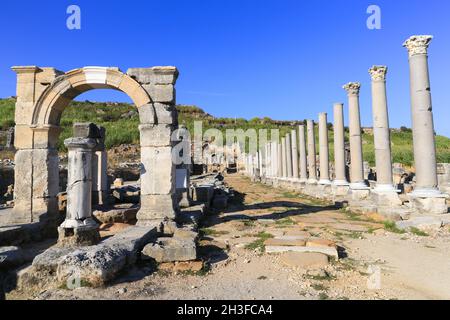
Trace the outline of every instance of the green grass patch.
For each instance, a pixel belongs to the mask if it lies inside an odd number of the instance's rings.
[[[415,227],[412,227],[408,230],[413,234],[417,236],[426,237],[430,236],[429,235],[429,234]]]
[[[203,236],[215,236],[226,235],[230,233],[227,231],[220,231],[210,228],[203,228],[199,230]]]
[[[272,234],[264,232],[261,232],[253,236],[258,238],[258,239],[246,245],[245,248],[249,250],[258,250],[258,248],[260,252],[264,252],[265,251],[265,247],[264,243],[266,240],[274,237]]]
[[[327,300],[331,299],[329,297],[325,292],[321,292],[319,295],[319,300]]]
[[[291,226],[296,224],[295,221],[294,221],[290,218],[283,218],[285,219],[281,219],[276,221],[276,225],[281,226]]]
[[[393,233],[402,234],[406,233],[406,231],[400,229],[396,226],[395,222],[391,221],[385,221],[384,224],[385,231],[386,230]]]

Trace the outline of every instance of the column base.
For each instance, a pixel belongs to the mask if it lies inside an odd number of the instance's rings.
[[[356,202],[364,200],[368,200],[370,197],[370,188],[366,187],[365,189],[352,189],[350,185],[349,195],[350,197],[350,201],[356,201]]]
[[[67,247],[88,246],[94,245],[100,243],[100,237],[98,225],[94,221],[95,225],[93,224],[72,228],[63,227],[63,226],[58,227],[58,245]]]
[[[350,183],[350,189],[353,190],[370,190],[370,186],[369,188],[365,183],[366,182],[356,182],[354,183]]]
[[[382,193],[400,193],[400,190],[396,189],[392,184],[376,184],[376,185],[373,191],[375,192]]]
[[[333,184],[332,186],[333,200],[339,202],[347,200],[350,188],[348,184],[347,185],[343,184],[342,185],[338,184]]]
[[[410,197],[425,198],[447,198],[450,196],[441,192],[439,189],[435,188],[418,188],[412,191],[409,195]]]
[[[417,189],[408,195],[410,202],[410,207],[418,213],[423,214],[447,214],[448,212],[447,200],[449,197],[449,195],[442,193],[437,189],[433,189]]]
[[[141,195],[141,206],[138,212],[136,217],[139,225],[146,225],[145,221],[149,221],[152,223],[156,220],[175,220],[178,213],[178,205],[175,205],[174,201],[176,201],[171,194],[167,195]]]
[[[345,180],[335,180],[331,183],[335,186],[349,186],[349,182]]]
[[[330,180],[328,179],[323,179],[319,180],[318,184],[321,185],[330,185],[332,184]]]
[[[316,179],[308,179],[306,183],[309,184],[314,185],[318,184],[318,180]]]
[[[400,198],[396,189],[391,186],[393,190],[389,191],[386,189],[381,189],[381,191],[376,188],[371,192],[371,197],[376,204],[380,207],[399,207],[403,205],[403,203]]]

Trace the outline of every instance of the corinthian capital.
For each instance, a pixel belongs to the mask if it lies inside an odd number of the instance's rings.
[[[418,55],[423,54],[421,55],[427,54],[427,50],[430,43],[433,38],[433,36],[429,35],[414,35],[416,36],[411,36],[409,39],[404,42],[403,46],[407,48],[410,56]]]
[[[359,82],[350,82],[343,86],[343,89],[345,89],[349,95],[359,95],[359,93],[361,85]]]
[[[387,68],[386,66],[373,66],[373,67],[369,69],[369,74],[371,75],[372,81],[384,81],[386,80]]]

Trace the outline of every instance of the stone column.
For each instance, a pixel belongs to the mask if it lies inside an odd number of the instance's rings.
[[[282,158],[283,160],[282,144],[279,142],[277,142],[277,177],[279,178],[283,177],[283,163]]]
[[[308,120],[307,123],[308,146],[308,160],[309,176],[308,183],[314,184],[317,183],[317,177],[316,156],[315,138],[314,127],[314,121],[312,120]]]
[[[368,188],[365,183],[364,176],[363,160],[360,115],[359,99],[360,83],[353,82],[347,84],[343,87],[347,92],[349,101],[350,143],[350,152],[351,162],[350,173],[351,181],[350,188],[353,190],[359,190]]]
[[[299,159],[300,171],[300,181],[305,183],[308,179],[307,166],[307,158],[306,145],[305,130],[304,125],[299,125],[299,153],[300,161]]]
[[[428,62],[428,47],[433,37],[427,35],[411,36],[404,44],[409,53],[410,82],[412,120],[414,159],[416,174],[416,188],[410,196],[414,198],[413,204],[421,213],[447,213],[447,207],[445,204],[445,199],[446,195],[441,193],[438,188],[436,156],[435,135],[432,110],[432,106]]]
[[[108,203],[109,191],[107,171],[107,154],[105,144],[106,129],[100,126],[100,137],[97,141],[97,145],[95,149],[93,154],[92,169],[92,202],[94,206],[98,204],[103,205]]]
[[[291,136],[288,132],[285,138],[286,140],[286,154],[287,172],[287,176],[288,178],[292,178],[293,176],[292,159],[293,155],[292,154],[292,149]]]
[[[65,220],[58,229],[59,235],[59,243],[63,245],[91,245],[97,243],[100,239],[98,225],[92,217],[92,158],[93,150],[96,145],[96,140],[92,134],[93,128],[90,124],[87,128],[87,134],[82,137],[80,136],[65,140],[65,145],[68,149],[68,175],[67,198],[67,212]]]
[[[345,150],[345,137],[344,124],[343,103],[335,103],[334,106],[334,146],[335,168],[335,178],[333,184],[337,186],[347,186],[348,182],[346,176]]]
[[[320,159],[320,177],[319,184],[326,185],[330,185],[331,183],[329,173],[329,143],[328,138],[327,117],[327,113],[319,113],[319,137]]]
[[[297,134],[296,130],[292,130],[291,132],[292,152],[292,159],[293,177],[294,179],[298,179],[299,177],[299,159],[297,138]]]
[[[393,184],[390,131],[388,117],[386,89],[386,80],[387,66],[374,66],[369,70],[372,80],[372,100],[373,122],[374,140],[376,163],[377,183],[374,191],[383,192],[383,191],[392,192],[396,192]]]
[[[281,142],[282,156],[282,177],[285,178],[287,177],[287,169],[286,152],[286,139],[284,138],[283,137]]]

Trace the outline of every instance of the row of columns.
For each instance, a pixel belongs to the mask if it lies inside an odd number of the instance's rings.
[[[334,161],[335,175],[333,184],[330,179],[329,150],[327,113],[319,113],[319,176],[317,172],[314,120],[306,120],[306,137],[304,125],[299,125],[298,132],[294,129],[279,141],[272,141],[266,151],[267,176],[292,179],[311,184],[345,186],[349,185],[350,190],[356,191],[366,191],[370,189],[366,183],[364,177],[362,138],[359,95],[361,86],[359,82],[350,82],[343,86],[348,96],[349,126],[350,158],[350,181],[347,182],[345,151],[344,110],[342,103],[336,103],[333,108],[334,120]],[[414,144],[414,156],[416,171],[416,187],[411,196],[418,198],[446,198],[438,189],[435,142],[428,68],[427,50],[432,36],[413,36],[404,43],[409,53],[409,62],[410,66],[412,125]],[[371,78],[373,129],[376,162],[377,182],[373,192],[377,194],[398,196],[393,182],[391,144],[386,89],[387,66],[374,66],[368,70]]]

